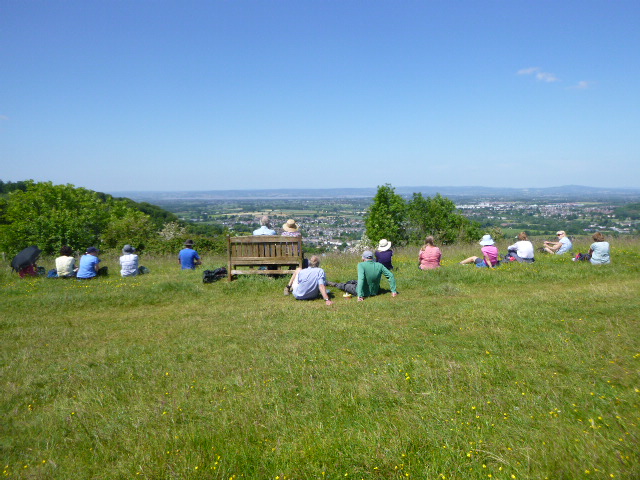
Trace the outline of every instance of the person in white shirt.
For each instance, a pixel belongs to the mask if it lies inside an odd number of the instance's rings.
[[[128,244],[124,246],[122,252],[124,254],[120,257],[121,273],[121,277],[135,276],[139,274],[138,256],[135,252],[135,248]]]
[[[60,256],[55,259],[56,270],[58,278],[66,278],[75,277],[77,269],[75,266],[75,259],[71,247],[67,246],[63,246],[60,251]]]
[[[508,247],[508,252],[507,257],[511,258],[515,261],[526,263],[532,263],[535,261],[534,256],[534,248],[532,242],[528,238],[527,234],[523,230],[517,237],[518,241],[514,244]]]

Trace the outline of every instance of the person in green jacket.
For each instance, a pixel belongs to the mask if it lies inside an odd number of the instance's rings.
[[[327,282],[327,285],[341,289],[351,295],[355,293],[358,297],[358,301],[363,301],[365,297],[377,295],[380,288],[380,281],[383,274],[388,279],[393,297],[397,296],[396,283],[393,273],[381,264],[373,260],[374,256],[373,252],[369,251],[365,251],[362,256],[363,261],[358,264],[358,277],[357,282],[352,281],[344,283]]]

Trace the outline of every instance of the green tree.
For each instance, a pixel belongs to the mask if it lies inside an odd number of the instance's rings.
[[[117,205],[109,222],[104,229],[100,236],[102,245],[108,248],[121,248],[125,244],[130,244],[140,252],[148,243],[152,239],[157,235],[155,224],[149,216],[142,212],[130,209],[121,205]]]
[[[453,201],[438,194],[433,197],[424,198],[421,193],[414,193],[412,199],[407,205],[408,228],[410,240],[416,243],[421,243],[427,235],[433,236],[437,242],[445,244],[452,244],[459,241],[472,241],[481,236],[480,225],[476,222],[472,222],[458,211]]]
[[[0,226],[0,248],[9,253],[14,253],[29,245],[37,245],[47,254],[56,253],[62,245],[68,245],[77,250],[82,250],[92,245],[99,245],[101,233],[105,232],[111,222],[129,217],[134,211],[121,202],[114,201],[110,196],[82,188],[76,188],[72,185],[54,185],[50,182],[36,183],[29,180],[25,190],[14,190],[9,194],[4,211],[4,224]]]
[[[366,236],[375,241],[385,238],[396,244],[401,244],[405,242],[406,238],[405,224],[406,218],[406,202],[401,196],[395,193],[395,189],[389,184],[384,185],[379,187],[365,216]]]

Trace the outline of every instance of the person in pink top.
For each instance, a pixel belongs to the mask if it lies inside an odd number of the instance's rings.
[[[460,262],[460,264],[466,264],[475,263],[476,267],[483,268],[496,268],[499,264],[499,253],[494,241],[490,234],[484,235],[479,243],[482,247],[481,250],[483,257],[472,256]]]
[[[419,253],[419,268],[423,270],[435,269],[440,267],[441,256],[441,252],[439,248],[435,246],[435,244],[433,236],[427,236],[425,240],[425,244],[421,249]]]

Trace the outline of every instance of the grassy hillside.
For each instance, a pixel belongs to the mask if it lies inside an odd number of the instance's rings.
[[[415,248],[395,253],[399,297],[384,294],[359,303],[336,292],[333,307],[321,301],[302,302],[281,295],[286,279],[245,277],[203,286],[200,272],[181,272],[175,258],[142,258],[152,274],[128,280],[117,277],[117,257],[103,259],[113,276],[84,283],[71,280],[20,279],[3,264],[0,274],[0,331],[2,335],[0,378],[0,457],[4,477],[48,479],[196,479],[513,479],[640,478],[640,327],[638,322],[640,282],[640,239],[613,242],[613,265],[598,267],[542,255],[534,265],[506,265],[494,271],[455,264],[480,250],[478,246],[443,248],[445,268],[431,272],[418,271]],[[343,281],[354,278],[356,257],[335,255],[322,259],[330,280]],[[205,259],[205,268],[224,265],[223,257]],[[577,250],[586,251],[587,240],[578,243]]]

